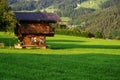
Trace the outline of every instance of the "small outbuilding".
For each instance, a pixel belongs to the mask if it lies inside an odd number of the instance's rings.
[[[16,24],[15,31],[15,35],[18,37],[19,41],[20,42],[22,47],[38,47],[36,48],[42,47],[46,48],[46,36],[54,36],[55,32],[55,28],[50,25],[56,23],[60,21],[60,19],[58,15],[54,13],[50,13],[36,12],[14,12],[17,20],[19,22]]]

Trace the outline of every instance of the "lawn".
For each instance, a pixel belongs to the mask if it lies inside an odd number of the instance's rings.
[[[97,9],[101,9],[101,5],[109,0],[87,0],[83,2],[79,5],[81,6],[79,6],[75,9],[78,9],[82,7],[85,8]]]
[[[0,42],[4,42],[6,46],[4,48],[0,48],[0,80],[120,80],[120,41],[118,40],[112,40],[96,39],[92,39],[80,37],[68,36],[60,35],[56,35],[53,37],[47,37],[47,44],[50,48],[46,50],[42,49],[14,49],[14,47],[10,47],[8,46],[12,46],[17,42],[17,38],[15,36],[0,32]]]

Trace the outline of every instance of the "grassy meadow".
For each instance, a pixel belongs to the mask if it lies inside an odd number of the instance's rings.
[[[103,3],[104,3],[108,1],[109,0],[101,0],[103,1],[99,0],[90,0],[92,1],[88,0],[83,2],[80,4],[81,5],[74,9],[78,9],[82,7],[85,8],[97,9],[101,9],[101,7],[100,7],[102,2]]]
[[[4,42],[5,43],[5,47],[4,48],[0,47],[0,80],[120,80],[120,41],[118,40],[111,40],[97,39],[93,39],[80,37],[70,36],[60,35],[56,35],[53,37],[47,37],[47,44],[49,47],[49,49],[16,49],[12,46],[17,42],[17,38],[12,34],[8,33],[0,32],[0,42]]]

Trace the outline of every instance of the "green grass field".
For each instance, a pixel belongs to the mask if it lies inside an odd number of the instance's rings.
[[[82,8],[80,7],[86,8],[97,9],[101,9],[101,5],[109,0],[87,0],[85,1],[81,4],[81,5],[76,8],[77,9]]]
[[[14,47],[9,47],[10,45],[14,45],[17,41],[16,37],[2,32],[0,32],[0,42],[4,42],[6,46],[4,48],[0,48],[0,80],[120,80],[120,41],[118,40],[110,40],[96,39],[92,39],[80,37],[68,36],[60,35],[56,35],[53,37],[47,37],[47,45],[51,48],[46,50],[42,49],[14,49]]]

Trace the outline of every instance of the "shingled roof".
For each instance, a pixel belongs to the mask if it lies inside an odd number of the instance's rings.
[[[60,20],[59,16],[57,14],[53,13],[49,13],[37,12],[14,12],[17,20],[20,21],[36,21],[40,22],[38,21],[52,22],[59,22]]]

